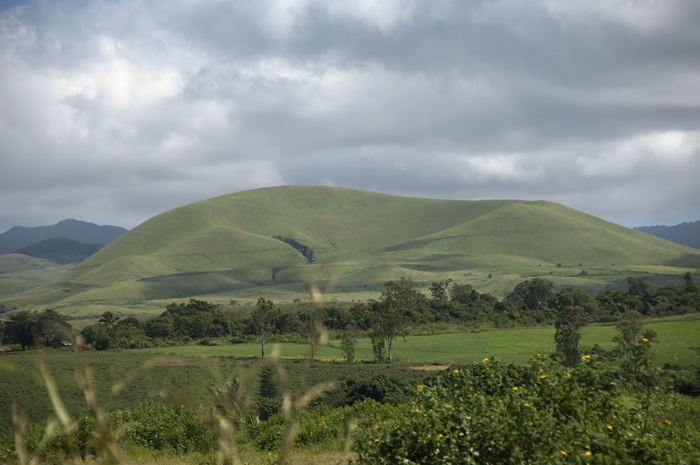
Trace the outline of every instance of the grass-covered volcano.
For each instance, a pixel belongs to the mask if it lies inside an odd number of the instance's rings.
[[[223,302],[263,295],[279,299],[303,297],[304,281],[334,280],[334,291],[348,299],[374,297],[384,281],[409,276],[421,284],[450,277],[498,294],[510,291],[515,283],[530,276],[546,276],[558,283],[597,289],[623,281],[629,274],[644,273],[657,280],[672,276],[679,281],[683,272],[700,269],[700,252],[590,216],[559,204],[543,201],[493,200],[471,201],[412,198],[331,187],[286,186],[241,192],[183,206],[154,217],[107,245],[54,283],[15,297],[8,303],[69,306],[205,296]]]

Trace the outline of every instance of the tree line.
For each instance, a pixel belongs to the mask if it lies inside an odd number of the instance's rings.
[[[141,321],[133,317],[120,317],[108,311],[101,315],[96,324],[87,326],[79,332],[88,346],[101,350],[113,348],[138,348],[192,343],[213,344],[225,337],[230,343],[260,342],[263,357],[267,341],[294,342],[309,342],[312,348],[330,335],[341,339],[341,346],[349,361],[354,358],[354,340],[358,337],[371,337],[375,359],[392,361],[392,342],[412,327],[437,323],[454,324],[473,329],[488,328],[528,327],[542,325],[556,325],[562,353],[583,325],[594,322],[617,322],[625,315],[634,312],[642,317],[677,315],[700,311],[700,291],[691,273],[685,273],[683,284],[665,286],[656,289],[650,284],[636,277],[629,277],[627,290],[606,290],[595,295],[570,286],[554,292],[554,282],[536,277],[521,282],[502,300],[488,293],[480,293],[469,284],[446,280],[431,282],[428,296],[417,290],[414,282],[407,278],[386,282],[379,298],[357,303],[332,303],[322,306],[301,303],[285,309],[263,297],[259,298],[253,310],[246,313],[239,308],[220,305],[192,298],[187,302],[168,304],[160,315]],[[51,308],[40,312],[25,310],[11,314],[6,321],[0,323],[0,342],[4,344],[19,344],[23,350],[34,345],[59,346],[62,341],[71,340],[71,327],[65,317]],[[572,352],[570,356],[572,360],[578,355]]]

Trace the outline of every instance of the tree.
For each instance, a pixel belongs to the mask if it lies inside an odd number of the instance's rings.
[[[423,297],[417,292],[412,289],[413,283],[410,279],[402,278],[399,284],[390,281],[386,282],[380,299],[380,303],[377,307],[378,311],[376,323],[376,328],[377,334],[386,342],[388,361],[392,362],[392,347],[393,341],[397,336],[401,335],[408,320],[407,315],[415,309],[417,302]]]
[[[479,295],[473,288],[473,286],[469,284],[462,284],[454,283],[450,289],[450,296],[451,300],[459,303],[465,305],[469,304],[475,300],[478,299]]]
[[[352,363],[355,359],[355,352],[356,340],[354,328],[350,326],[346,326],[342,334],[341,343],[341,349],[346,358],[348,363]]]
[[[581,328],[587,323],[587,315],[585,310],[579,306],[566,306],[558,315],[555,325],[555,340],[558,354],[562,355],[564,358],[563,364],[570,367],[575,367],[578,363],[580,357],[579,344],[581,336]]]
[[[612,340],[618,344],[618,351],[627,359],[623,363],[631,372],[636,373],[639,368],[639,343],[644,325],[643,317],[639,312],[632,310],[628,310],[623,315],[616,325],[619,334]]]
[[[173,327],[173,322],[170,318],[162,317],[158,317],[156,318],[152,318],[146,321],[144,325],[145,334],[151,338],[168,338],[171,336]]]
[[[452,279],[448,279],[443,281],[434,281],[429,288],[431,292],[432,301],[445,303],[448,299],[448,294],[447,289],[449,285],[452,281]]]
[[[686,284],[685,287],[685,293],[688,294],[696,294],[700,292],[700,289],[695,282],[693,276],[690,272],[686,272],[684,276],[684,280]]]
[[[555,283],[551,281],[539,278],[534,279],[524,281],[518,284],[510,294],[506,297],[505,302],[523,306],[527,310],[541,310],[546,300],[550,295]]]
[[[257,302],[256,309],[251,315],[251,322],[257,334],[259,335],[261,344],[261,357],[264,357],[265,353],[265,346],[271,333],[274,331],[274,323],[278,317],[278,313],[274,306],[273,301],[260,297]]]
[[[56,347],[60,345],[61,341],[70,339],[72,327],[66,320],[66,316],[60,314],[53,309],[47,308],[36,316],[36,334],[41,344],[48,347],[51,346]]]
[[[114,331],[117,323],[121,318],[116,316],[110,311],[106,311],[99,317],[98,323],[108,328],[113,331]]]
[[[28,347],[32,346],[34,342],[34,335],[36,331],[36,314],[28,310],[23,310],[10,315],[5,326],[6,339],[10,342],[14,342],[20,344],[23,351]]]

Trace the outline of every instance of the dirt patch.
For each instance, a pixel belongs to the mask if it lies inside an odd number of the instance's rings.
[[[414,370],[433,371],[438,371],[445,370],[449,368],[449,365],[426,365],[422,366],[419,366],[409,367]]]

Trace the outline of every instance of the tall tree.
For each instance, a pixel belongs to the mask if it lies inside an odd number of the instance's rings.
[[[347,363],[352,363],[355,359],[355,354],[356,338],[354,328],[348,325],[343,331],[341,341],[341,349],[343,353],[346,357]]]
[[[408,321],[407,314],[412,312],[416,306],[423,298],[421,294],[412,289],[413,283],[411,279],[402,278],[398,284],[392,281],[386,282],[377,308],[378,310],[376,326],[376,330],[386,342],[388,360],[392,362],[392,345],[395,338],[401,335]]]
[[[116,316],[110,311],[106,311],[99,317],[98,323],[108,328],[113,331],[114,331],[117,323],[120,319],[120,317]]]
[[[573,367],[577,365],[580,357],[579,343],[581,336],[581,328],[587,323],[587,315],[585,310],[579,306],[566,306],[558,315],[555,325],[556,329],[555,334],[555,340],[558,354],[562,355],[564,359],[563,364],[567,366]]]
[[[259,335],[261,344],[261,357],[264,357],[266,344],[270,335],[274,330],[275,326],[274,324],[278,316],[278,313],[274,306],[273,301],[260,297],[257,302],[256,309],[251,315],[251,322],[257,334]]]

